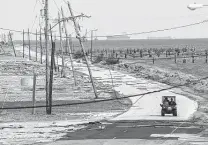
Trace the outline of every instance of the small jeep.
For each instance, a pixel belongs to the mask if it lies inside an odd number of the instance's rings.
[[[161,110],[161,116],[165,116],[165,114],[173,114],[173,116],[177,116],[177,107],[176,100],[176,96],[162,96],[162,104],[159,105],[162,107]],[[171,104],[170,102],[172,98],[173,102]]]

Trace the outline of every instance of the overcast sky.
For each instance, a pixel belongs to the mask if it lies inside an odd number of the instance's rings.
[[[79,21],[82,26],[83,33],[87,30],[94,29],[98,29],[96,35],[105,35],[120,34],[124,32],[129,33],[139,32],[173,27],[197,22],[208,18],[208,7],[194,11],[187,10],[187,5],[196,1],[190,0],[70,0],[73,9],[76,15],[82,12],[88,15],[93,16],[89,19],[85,19]],[[0,0],[0,14],[1,18],[0,27],[20,30],[29,28],[34,32],[36,28],[38,28],[39,19],[42,0]],[[208,23],[188,28],[181,29],[162,32],[142,35],[132,36],[134,38],[158,37],[162,37],[169,36],[176,38],[201,38],[208,37]],[[67,6],[63,0],[49,0],[49,6],[50,18],[56,18],[58,12],[57,5],[59,8],[62,6],[64,10],[66,16],[70,16]],[[197,0],[196,3],[208,4],[208,0]],[[71,22],[68,25],[69,32],[73,31]],[[36,22],[35,19],[36,15],[37,17]]]

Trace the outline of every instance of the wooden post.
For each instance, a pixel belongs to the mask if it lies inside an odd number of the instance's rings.
[[[155,63],[154,56],[153,58],[153,65]]]
[[[9,30],[9,34],[12,46],[15,57],[16,57],[16,53],[13,42],[11,32]]]
[[[46,90],[45,88],[46,94],[45,92],[46,98],[46,113],[49,114],[50,114],[49,105],[49,81],[48,83],[49,77],[49,57],[48,53],[49,55],[48,44],[48,23],[49,25],[48,20],[49,22],[48,15],[49,17],[48,12],[48,6],[49,8],[48,0],[45,0],[44,13],[45,11],[44,17],[45,15],[45,29],[44,27],[45,31],[45,51],[46,55],[45,53],[46,59],[45,58],[46,66],[45,64],[46,74],[45,72],[46,80],[46,87],[45,85]]]
[[[151,50],[148,50],[149,57],[152,57],[151,52]]]
[[[29,47],[29,60],[31,60],[31,55],[30,51],[31,47],[30,40],[30,33],[28,28],[28,41],[29,45],[28,43]]]
[[[41,27],[40,30],[40,50],[41,48],[40,53],[40,57],[41,65],[43,63],[42,60],[42,54],[43,56],[42,52],[43,54],[42,43],[42,36]]]
[[[35,97],[36,87],[36,74],[34,71],[33,82],[33,96],[32,101],[33,107],[35,107],[36,101]],[[35,114],[35,108],[32,108],[32,114]]]
[[[68,40],[69,46],[69,50],[68,51],[72,58],[73,60],[73,54],[72,56],[73,52],[73,46],[72,37],[70,33],[69,36]]]
[[[74,43],[72,46],[72,52],[74,56],[75,48]]]
[[[65,53],[67,56],[68,52],[68,42],[67,44],[68,38],[66,36],[65,41]]]
[[[205,51],[206,57],[206,64],[207,62],[207,56],[208,58],[207,53],[208,55],[207,51],[208,50]]]
[[[49,86],[49,112],[47,113],[51,114],[52,112],[52,98],[53,84],[53,67],[55,62],[54,61],[55,46],[55,42],[52,42],[52,46],[51,59],[50,75]]]
[[[59,59],[58,61],[59,57],[57,53],[56,53],[57,65],[57,69],[59,73]]]
[[[175,55],[175,64],[177,62],[176,57],[176,52]]]
[[[59,73],[59,65],[58,60],[59,58],[58,53],[59,51],[57,47],[56,49],[56,45],[55,44],[55,49],[54,60],[55,67],[55,71],[58,71]],[[55,33],[54,39],[54,43],[56,44],[56,35]],[[55,61],[56,59],[56,63]]]
[[[183,63],[186,63],[186,58],[184,57],[183,59]]]
[[[141,59],[143,56],[143,52],[144,51],[140,50],[140,55]]]
[[[192,63],[194,63],[194,54],[192,52]]]
[[[65,30],[66,41],[67,47],[71,47],[67,50],[69,50],[69,54],[71,65],[72,70],[73,74],[73,75],[75,86],[77,85],[76,76],[75,74],[73,61],[72,56],[72,50],[71,52],[72,47],[70,45],[69,41],[69,37],[66,26],[66,21],[63,21],[63,23]],[[61,7],[62,16],[63,20],[65,18],[64,13],[62,8]],[[85,53],[84,50],[83,53]],[[71,40],[71,37],[70,38]]]
[[[115,90],[113,78],[110,68],[109,69],[109,70],[111,78],[112,87],[114,91],[115,97],[118,98],[117,94]]]
[[[53,58],[54,60],[53,61],[54,61],[54,68],[56,73],[57,72],[57,66],[56,66],[56,57],[55,57],[56,49],[54,48],[54,57]],[[55,42],[54,42],[54,45],[55,45]],[[59,60],[57,59],[57,61]],[[55,47],[55,46],[54,47]]]
[[[23,57],[24,59],[24,54],[25,44],[24,31],[23,29]]]
[[[60,15],[58,12],[58,17],[59,21],[58,19],[59,23],[59,28],[60,42],[61,51],[62,59],[62,64],[61,77],[65,77],[65,73],[64,68],[65,67],[64,64],[64,52],[62,40],[62,32],[60,20]]]
[[[53,41],[53,37],[51,25],[50,25],[51,39],[51,44],[53,45],[54,45],[54,51],[53,62],[55,63],[53,63],[55,71],[56,71],[56,66],[55,59],[55,42]],[[53,44],[53,43],[54,43],[54,44]]]
[[[37,46],[38,48],[37,41],[38,41],[37,38],[37,28],[36,31],[36,63],[37,61]]]

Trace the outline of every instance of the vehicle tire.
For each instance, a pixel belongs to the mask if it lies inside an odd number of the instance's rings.
[[[161,116],[165,116],[165,113],[162,109],[161,112]]]
[[[177,110],[174,110],[173,112],[173,116],[177,116]]]

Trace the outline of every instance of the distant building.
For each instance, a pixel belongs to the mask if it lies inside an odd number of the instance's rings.
[[[123,35],[113,36],[107,36],[107,40],[129,40],[131,38],[129,36],[124,33]]]

